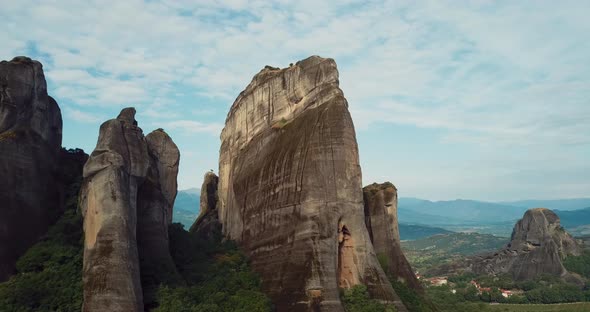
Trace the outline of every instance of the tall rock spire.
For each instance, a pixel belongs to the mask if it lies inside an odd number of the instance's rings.
[[[365,223],[361,176],[354,126],[348,110],[348,104],[338,83],[338,72],[334,60],[313,56],[284,69],[265,67],[236,99],[228,114],[221,138],[218,198],[218,214],[225,234],[238,242],[251,258],[253,269],[261,274],[264,288],[270,295],[279,311],[342,311],[338,286],[350,287],[356,284],[366,284],[373,297],[396,303],[401,311],[405,310],[387,279],[377,260]]]
[[[167,134],[160,130],[145,137],[141,128],[137,126],[134,107],[122,110],[117,118],[107,121],[101,125],[97,145],[84,168],[84,180],[80,194],[80,204],[84,217],[84,229],[85,233],[83,278],[84,282],[84,311],[144,311],[144,302],[151,305],[157,285],[164,279],[173,279],[177,274],[168,250],[168,236],[167,229],[176,192],[176,175],[178,171],[179,152],[176,146]],[[148,271],[149,279],[142,290],[142,279]]]
[[[62,122],[61,111],[55,100],[48,95],[42,64],[27,57],[15,57],[12,61],[0,61],[0,230],[0,281],[4,281],[14,272],[16,260],[47,231],[49,225],[53,223],[61,213],[63,197],[63,191],[57,178],[57,169],[62,137]]]

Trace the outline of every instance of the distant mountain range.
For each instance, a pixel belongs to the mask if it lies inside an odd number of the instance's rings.
[[[200,189],[192,188],[193,189],[182,190],[178,191],[176,199],[174,206],[173,215],[173,222],[178,222],[184,225],[184,228],[187,229],[192,225],[198,216],[200,209]]]
[[[527,200],[508,202],[488,202],[472,200],[431,201],[417,198],[407,198],[401,197],[398,204],[398,214],[401,240],[413,240],[431,236],[437,234],[448,234],[454,232],[474,232],[487,233],[509,237],[516,220],[520,219],[528,208],[541,207],[552,209],[560,216],[562,225],[574,235],[590,235],[590,198],[547,200]],[[196,188],[179,191],[176,199],[173,216],[174,222],[180,222],[188,229],[196,219],[199,213],[199,207],[200,189]]]
[[[554,210],[560,216],[562,225],[574,235],[590,234],[590,208],[583,209],[590,206],[590,198],[551,200],[528,200],[496,203],[471,200],[432,201],[414,198],[400,198],[398,206],[399,223],[405,223],[437,227],[457,232],[474,232],[487,233],[504,236],[510,236],[515,221],[521,218],[527,209],[537,207],[542,207]]]

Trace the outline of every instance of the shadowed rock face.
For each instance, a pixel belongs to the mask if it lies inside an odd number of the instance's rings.
[[[118,117],[102,124],[97,145],[84,168],[84,180],[80,194],[80,204],[84,217],[85,242],[83,275],[84,283],[84,311],[144,311],[144,291],[146,291],[146,304],[151,304],[154,290],[162,279],[173,278],[177,274],[168,251],[167,229],[176,192],[175,187],[179,156],[178,150],[168,135],[159,129],[145,138],[135,119],[135,108],[125,108]],[[142,291],[141,281],[148,287]]]
[[[62,122],[60,109],[55,101],[47,93],[46,83],[41,63],[25,57],[17,57],[12,60],[0,62],[0,273],[0,281],[6,280],[14,271],[15,262],[48,228],[59,216],[63,207],[63,189],[56,176],[62,137]]]
[[[339,286],[349,287],[358,283],[364,283],[375,298],[397,302],[400,310],[406,310],[397,298],[377,260],[365,225],[360,168],[354,128],[343,93],[338,86],[338,74],[334,60],[313,56],[285,69],[267,67],[257,74],[235,101],[227,117],[221,140],[218,197],[218,213],[225,234],[238,242],[250,257],[254,270],[261,274],[263,285],[279,311],[343,311],[339,296]]]
[[[388,182],[381,184],[374,183],[363,188],[364,202],[365,206],[365,222],[375,250],[380,260],[385,262],[386,268],[386,273],[397,279],[403,280],[408,285],[414,289],[422,292],[423,288],[414,273],[401,248],[397,214],[397,190],[393,184]]]
[[[471,266],[471,270],[479,274],[489,273],[493,274],[504,273],[510,273],[517,280],[525,280],[534,278],[540,274],[550,274],[558,276],[567,277],[568,273],[561,262],[568,255],[580,255],[580,249],[575,240],[561,227],[558,216],[551,210],[544,208],[535,208],[527,211],[522,218],[515,225],[510,242],[505,248],[495,253],[473,259]]]
[[[204,180],[201,188],[200,203],[200,214],[190,229],[190,232],[195,233],[203,238],[212,238],[216,233],[220,233],[221,225],[219,222],[218,213],[216,208],[218,200],[218,186],[219,178],[212,172],[207,172],[204,177]]]

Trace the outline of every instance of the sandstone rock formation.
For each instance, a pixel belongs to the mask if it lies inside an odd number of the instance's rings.
[[[204,177],[204,180],[201,188],[200,203],[200,214],[190,229],[190,232],[194,233],[203,238],[213,238],[213,236],[220,231],[221,224],[219,222],[218,213],[216,208],[218,200],[218,186],[219,178],[212,172],[207,172]]]
[[[339,296],[339,286],[346,287],[361,283],[366,285],[373,297],[388,301],[395,301],[399,311],[405,311],[378,262],[365,224],[360,168],[354,128],[343,93],[339,87],[338,74],[334,60],[313,56],[282,70],[268,66],[258,73],[234,102],[228,114],[221,138],[218,198],[217,210],[224,234],[238,243],[251,259],[253,269],[262,275],[263,286],[279,311],[343,311]]]
[[[144,311],[144,293],[147,289],[145,300],[149,306],[155,287],[164,278],[173,278],[177,274],[168,251],[167,229],[176,192],[176,175],[178,171],[179,151],[169,136],[161,130],[157,130],[146,137],[137,125],[134,108],[127,108],[122,110],[119,116],[102,124],[97,145],[84,168],[84,180],[80,193],[80,204],[84,218],[85,241],[83,278],[84,282],[84,311]],[[149,286],[142,290],[142,282]]]
[[[421,292],[424,290],[415,275],[401,248],[397,211],[397,201],[398,199],[396,186],[389,182],[381,184],[374,183],[363,188],[364,201],[365,221],[370,237],[379,260],[385,264],[387,274],[399,280],[403,280],[410,287]]]
[[[0,213],[0,281],[6,280],[14,271],[15,262],[48,228],[59,216],[63,207],[63,189],[56,179],[62,135],[62,121],[60,109],[55,101],[47,93],[46,83],[41,63],[26,57],[17,57],[12,60],[0,62]]]
[[[551,210],[544,208],[536,208],[526,211],[522,219],[517,222],[513,231],[510,243],[503,249],[494,253],[472,259],[469,270],[479,274],[489,274],[508,273],[512,275],[515,280],[525,280],[534,278],[541,274],[549,274],[563,277],[567,277],[568,273],[564,267],[562,261],[567,255],[579,255],[581,251],[577,243],[560,225],[559,217]]]

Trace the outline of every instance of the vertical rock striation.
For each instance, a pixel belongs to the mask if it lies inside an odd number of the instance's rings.
[[[84,167],[84,180],[80,194],[80,204],[84,218],[85,243],[83,276],[84,282],[84,311],[143,311],[144,303],[142,281],[149,285],[146,301],[149,305],[153,292],[153,285],[157,285],[164,278],[163,273],[176,274],[168,249],[167,229],[176,192],[176,176],[178,169],[179,153],[177,147],[164,131],[158,130],[144,138],[142,129],[137,126],[134,108],[127,108],[122,110],[117,118],[107,121],[101,125],[97,145]]]
[[[228,114],[221,138],[218,198],[217,210],[224,233],[230,238],[236,240],[251,258],[253,268],[262,275],[263,286],[270,295],[279,311],[343,311],[339,296],[339,287],[348,287],[361,283],[367,285],[374,298],[396,302],[400,310],[404,310],[378,262],[365,225],[360,168],[354,128],[348,109],[348,104],[339,87],[338,74],[334,60],[313,56],[282,70],[268,66],[258,73],[235,101]]]
[[[424,290],[415,275],[401,248],[397,211],[397,203],[398,201],[397,190],[393,184],[389,182],[381,184],[374,183],[363,188],[363,192],[365,208],[365,222],[374,248],[379,260],[385,265],[387,274],[399,280],[403,280],[410,287],[421,292]]]
[[[0,281],[4,281],[13,273],[16,260],[47,231],[49,225],[53,223],[61,213],[63,197],[63,187],[56,179],[62,135],[62,121],[60,109],[54,99],[48,96],[46,84],[41,63],[26,57],[15,57],[12,61],[0,61],[0,217]]]

